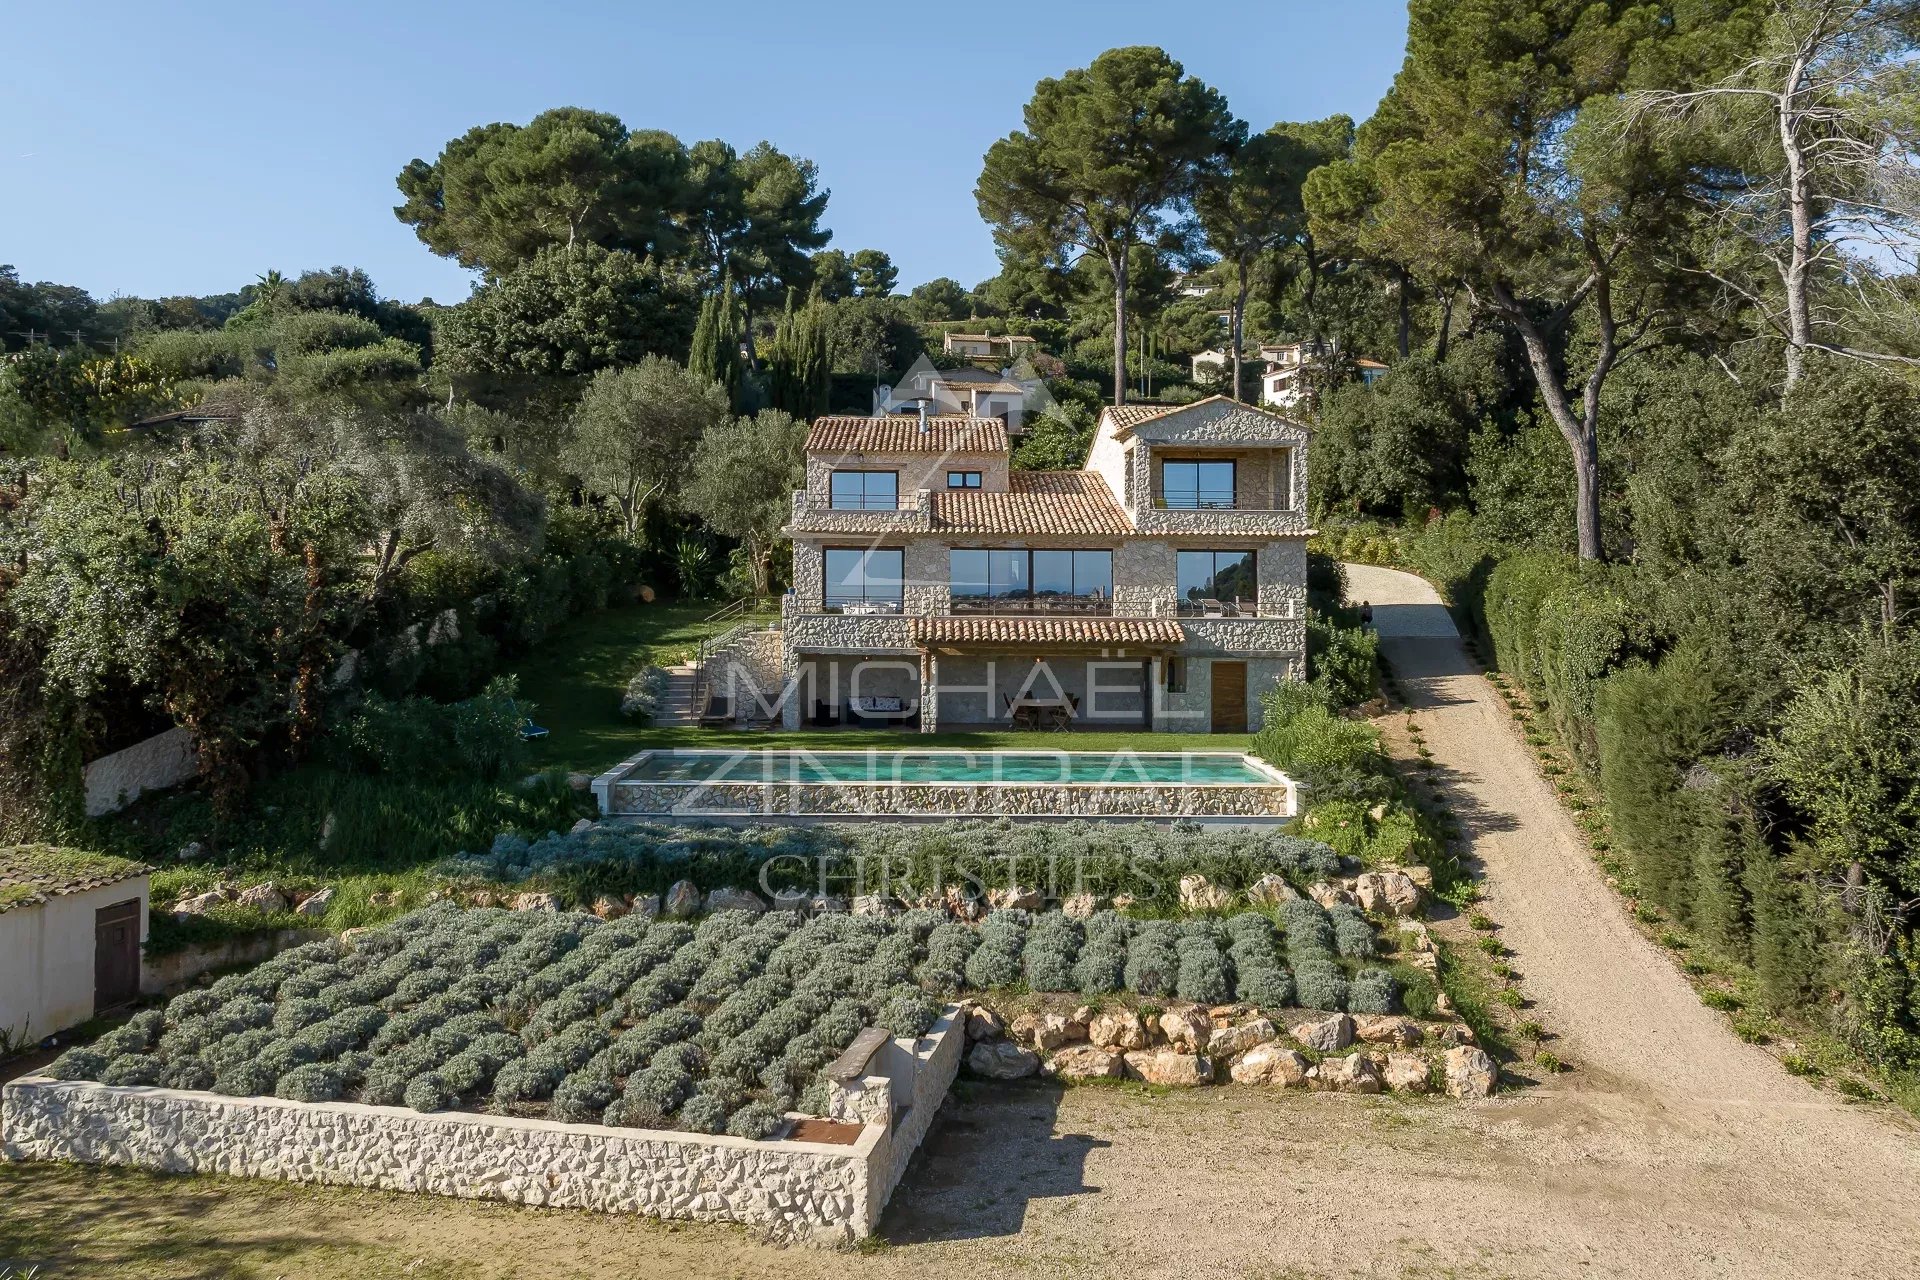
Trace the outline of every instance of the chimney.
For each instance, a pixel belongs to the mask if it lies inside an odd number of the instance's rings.
[[[930,427],[926,401],[923,399],[918,402],[919,430],[922,435],[929,433]]]

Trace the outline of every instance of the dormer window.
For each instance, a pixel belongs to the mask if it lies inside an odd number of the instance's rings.
[[[947,471],[946,476],[946,484],[949,489],[980,489],[982,485],[982,473],[978,471]]]
[[[836,510],[896,510],[898,506],[898,472],[887,471],[836,470],[830,476],[830,506]]]
[[[1168,460],[1161,462],[1161,507],[1175,510],[1230,509],[1235,507],[1235,463],[1230,460]]]

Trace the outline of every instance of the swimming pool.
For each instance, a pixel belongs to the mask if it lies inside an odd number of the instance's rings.
[[[1180,752],[1162,753],[1129,752],[898,750],[871,749],[866,751],[686,750],[651,752],[627,775],[631,780],[661,782],[734,781],[750,782],[849,783],[1015,783],[1219,785],[1266,785],[1276,782],[1276,772],[1237,753]]]
[[[1259,759],[1236,752],[867,749],[863,750],[744,750],[685,749],[642,752],[594,781],[602,813],[609,816],[752,818],[772,821],[820,819],[936,819],[954,817],[1191,819],[1271,824],[1297,815],[1298,787],[1288,776]]]

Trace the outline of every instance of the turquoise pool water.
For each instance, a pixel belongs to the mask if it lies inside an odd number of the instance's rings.
[[[722,781],[816,783],[1043,783],[1201,785],[1278,785],[1275,777],[1232,753],[1175,753],[1011,751],[984,752],[885,750],[864,751],[656,751],[625,776],[627,781],[676,782]]]

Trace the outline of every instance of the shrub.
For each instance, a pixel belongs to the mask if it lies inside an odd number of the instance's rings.
[[[1124,977],[1127,988],[1138,994],[1148,996],[1165,996],[1173,993],[1177,980],[1180,960],[1176,947],[1178,928],[1168,921],[1149,921],[1143,923],[1130,939]]]
[[[697,1093],[681,1107],[679,1114],[680,1128],[690,1132],[711,1134],[720,1133],[726,1127],[729,1109],[721,1099],[710,1094]]]
[[[965,973],[967,985],[980,990],[1012,986],[1023,977],[1022,956],[1027,928],[1026,912],[1004,910],[992,912],[980,932],[980,944],[966,962]]]
[[[940,1011],[932,1001],[915,991],[894,994],[880,1010],[875,1022],[896,1036],[917,1037],[924,1035],[938,1020]]]
[[[656,666],[649,665],[642,668],[628,682],[620,704],[620,714],[629,719],[643,721],[650,720],[658,714],[664,702],[668,681],[667,672]]]
[[[1359,971],[1351,981],[1347,995],[1347,1006],[1350,1012],[1362,1014],[1384,1014],[1393,1012],[1396,995],[1396,982],[1390,971],[1381,967],[1369,967]]]
[[[127,1086],[136,1085],[153,1085],[158,1083],[163,1069],[163,1064],[159,1058],[143,1053],[126,1053],[111,1060],[98,1078],[102,1084]]]
[[[1313,960],[1294,964],[1294,983],[1299,1004],[1303,1007],[1325,1011],[1339,1011],[1345,1009],[1348,998],[1349,984],[1343,973],[1330,960]]]
[[[1056,992],[1074,989],[1073,963],[1081,944],[1081,931],[1077,923],[1056,912],[1040,916],[1028,935],[1022,955],[1024,973],[1028,986],[1035,991]]]
[[[755,1102],[743,1107],[729,1118],[725,1131],[731,1136],[758,1140],[768,1137],[779,1130],[785,1122],[782,1114],[767,1102]]]
[[[344,1079],[338,1068],[322,1063],[310,1063],[295,1068],[279,1078],[274,1087],[274,1095],[284,1099],[303,1102],[324,1102],[339,1099],[344,1091]]]
[[[196,1058],[187,1057],[169,1060],[161,1073],[160,1084],[165,1087],[180,1090],[205,1091],[212,1088],[214,1077],[212,1069]]]
[[[1336,949],[1341,956],[1358,959],[1371,959],[1375,954],[1374,931],[1359,908],[1350,904],[1341,903],[1330,909],[1328,913],[1331,921]]]
[[[1227,1000],[1231,992],[1224,960],[1215,941],[1205,934],[1196,933],[1181,937],[1176,945],[1178,967],[1175,991],[1181,999],[1206,1004],[1216,1004]]]

